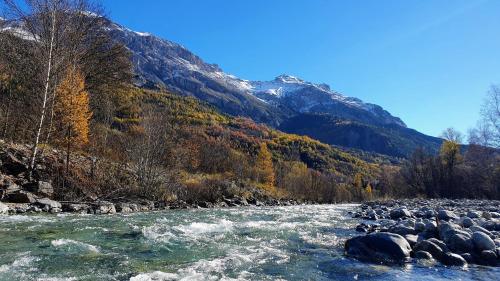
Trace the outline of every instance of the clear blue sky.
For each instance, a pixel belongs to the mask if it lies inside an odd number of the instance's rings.
[[[104,5],[112,19],[134,30],[152,33],[183,45],[210,63],[217,63],[227,72],[249,80],[269,80],[282,73],[294,75],[313,82],[330,84],[332,88],[346,95],[381,105],[395,115],[400,117],[411,127],[431,135],[439,135],[444,128],[452,126],[464,132],[477,122],[480,105],[491,83],[500,83],[500,1],[446,0],[364,0],[347,0],[343,1],[325,0],[176,0],[104,0]]]

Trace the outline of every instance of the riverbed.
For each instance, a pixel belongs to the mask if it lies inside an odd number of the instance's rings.
[[[309,205],[305,206],[175,210],[145,213],[106,215],[101,216],[69,214],[47,215],[22,215],[0,216],[0,280],[130,280],[134,281],[153,280],[496,280],[500,279],[500,268],[470,265],[466,268],[447,267],[440,265],[414,263],[401,266],[391,266],[368,264],[343,256],[343,247],[345,240],[358,234],[353,230],[360,221],[348,215],[357,205],[341,204],[337,205]]]

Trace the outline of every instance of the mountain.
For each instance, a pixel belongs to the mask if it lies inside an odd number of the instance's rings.
[[[345,96],[331,89],[329,85],[311,83],[290,75],[281,75],[269,81],[248,81],[226,73],[218,65],[206,63],[199,57],[181,45],[158,37],[148,33],[134,31],[102,17],[105,31],[116,41],[124,44],[130,51],[136,75],[135,84],[143,88],[156,89],[164,89],[185,96],[193,96],[214,106],[222,112],[235,116],[243,116],[288,132],[306,135],[332,144],[400,157],[407,156],[419,146],[423,146],[433,153],[438,150],[441,140],[417,132],[408,128],[402,120],[377,105],[364,102],[356,98]],[[315,126],[307,125],[306,120],[314,122]]]
[[[133,31],[111,21],[106,21],[106,28],[111,37],[127,46],[131,52],[136,74],[136,85],[147,88],[164,88],[185,96],[193,96],[214,106],[223,112],[236,116],[244,116],[287,132],[305,135],[331,144],[349,147],[399,157],[407,156],[420,145],[430,152],[436,152],[442,140],[422,134],[407,127],[401,119],[392,115],[380,106],[364,102],[356,98],[345,96],[331,89],[329,85],[311,83],[290,75],[281,75],[270,81],[248,81],[226,73],[217,65],[207,63],[184,47],[178,44],[155,36],[151,34]]]

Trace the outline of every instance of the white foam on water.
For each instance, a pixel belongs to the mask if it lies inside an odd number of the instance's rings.
[[[40,216],[20,215],[9,215],[7,216],[0,216],[0,222],[3,223],[20,223],[27,222],[46,223],[50,223],[55,221],[55,220],[47,216]]]
[[[75,246],[80,249],[83,249],[90,252],[98,253],[100,252],[99,248],[93,245],[69,239],[59,239],[51,241],[51,245],[55,247],[62,247],[67,246],[72,247],[70,246]]]
[[[19,257],[10,264],[5,264],[0,266],[0,274],[1,274],[4,273],[13,273],[17,274],[17,272],[22,271],[29,272],[34,271],[37,269],[32,264],[40,260],[38,257],[30,256],[30,252],[26,252],[24,253],[19,254]],[[1,275],[0,275],[0,279],[2,278]]]
[[[154,271],[156,272],[148,273],[143,273],[136,276],[130,278],[130,281],[159,281],[178,280],[178,276],[177,274],[161,272],[162,271]]]
[[[186,240],[191,241],[206,240],[215,241],[224,238],[224,234],[227,233],[232,232],[234,228],[234,223],[225,219],[221,219],[216,223],[191,222],[191,223],[172,226],[168,223],[162,220],[159,220],[151,226],[143,227],[142,230],[143,235],[146,239],[169,244],[179,240]]]
[[[234,223],[227,220],[223,219],[216,223],[205,223],[195,222],[188,225],[182,225],[174,227],[174,229],[178,230],[187,235],[195,236],[200,234],[213,233],[223,233],[232,231]]]

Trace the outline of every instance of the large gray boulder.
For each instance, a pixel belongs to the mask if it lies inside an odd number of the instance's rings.
[[[351,256],[363,261],[390,263],[399,263],[406,262],[410,256],[411,248],[405,238],[397,234],[391,233],[374,233],[364,236],[360,236],[352,238],[346,241],[345,246],[345,250],[347,255]]]
[[[472,234],[472,241],[475,249],[479,252],[486,250],[495,251],[496,245],[495,247],[495,242],[486,234],[482,232],[477,231]]]
[[[467,253],[473,250],[473,243],[470,234],[464,231],[458,230],[451,230],[446,232],[443,238],[443,240],[449,249],[454,252],[459,253]]]

